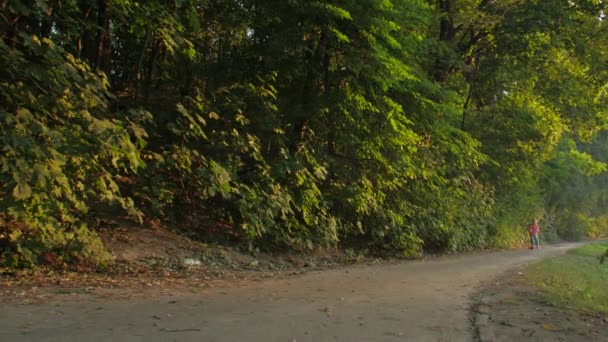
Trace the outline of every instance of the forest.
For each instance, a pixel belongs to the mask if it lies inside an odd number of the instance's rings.
[[[602,237],[608,234],[608,39],[604,1],[589,0],[0,0],[0,262],[12,267],[29,267],[52,257],[68,263],[89,260],[102,263],[110,259],[96,231],[101,223],[118,217],[145,225],[155,221],[205,241],[238,245],[251,250],[310,252],[318,248],[356,249],[379,255],[417,256],[424,252],[450,252],[515,246],[527,239],[526,225],[538,217],[545,241]]]

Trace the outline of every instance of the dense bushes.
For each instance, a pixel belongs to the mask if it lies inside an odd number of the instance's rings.
[[[3,258],[11,265],[40,261],[48,253],[54,253],[53,258],[91,257],[101,261],[105,259],[103,248],[94,233],[87,229],[82,220],[95,202],[112,202],[120,204],[125,210],[137,217],[139,213],[131,199],[122,196],[118,180],[123,175],[135,172],[140,166],[139,148],[143,146],[145,134],[142,129],[128,122],[128,118],[109,118],[107,82],[92,72],[88,65],[67,54],[48,39],[22,36],[20,49],[11,49],[4,42],[0,42],[1,85],[0,89],[3,105],[0,109],[0,121],[2,152],[0,156],[0,204],[4,226],[2,234]]]
[[[517,245],[525,241],[525,225],[536,216],[551,237],[602,236],[606,231],[602,206],[605,201],[605,97],[606,69],[598,66],[608,55],[604,21],[599,20],[605,4],[580,0],[563,7],[558,1],[520,3],[516,1],[461,3],[412,0],[274,1],[144,1],[100,0],[93,2],[71,0],[59,2],[2,1],[0,72],[2,151],[0,155],[0,206],[4,223],[0,235],[4,261],[15,266],[48,260],[106,260],[102,245],[86,224],[106,207],[119,208],[134,218],[158,218],[207,239],[229,239],[252,248],[311,250],[319,246],[357,247],[375,253],[420,254],[423,250],[454,251]]]

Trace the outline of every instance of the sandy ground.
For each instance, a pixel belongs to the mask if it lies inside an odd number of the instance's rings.
[[[524,250],[439,257],[421,261],[385,265],[357,266],[328,271],[312,272],[301,276],[243,284],[221,288],[195,288],[170,295],[152,295],[120,300],[78,296],[79,300],[60,299],[41,304],[20,305],[7,303],[0,305],[0,341],[286,341],[471,341],[475,340],[470,310],[474,295],[481,287],[507,271],[527,263],[563,253],[576,244],[548,246],[539,251]]]

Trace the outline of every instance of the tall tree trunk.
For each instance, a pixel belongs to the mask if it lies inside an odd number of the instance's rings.
[[[161,48],[162,44],[160,40],[156,40],[153,45],[147,68],[146,78],[145,91],[145,96],[144,100],[147,105],[150,95],[150,90],[153,83],[153,79],[154,75],[156,62],[160,53]]]
[[[96,45],[97,47],[95,59],[95,66],[99,69],[105,72],[109,76],[109,51],[110,49],[109,45],[110,41],[109,32],[109,23],[108,4],[108,0],[98,0],[98,13],[97,22],[98,26],[97,43]]]
[[[5,40],[6,44],[10,46],[13,49],[15,49],[17,44],[18,30],[19,22],[19,18],[15,18],[9,27],[7,36],[6,36]]]
[[[454,41],[455,33],[455,29],[453,21],[454,0],[439,0],[439,8],[441,12],[442,16],[440,24],[440,35],[439,37],[441,41],[450,42]]]
[[[48,16],[50,17],[45,17],[42,22],[40,32],[40,36],[44,38],[50,38],[50,34],[52,29],[53,23],[52,17]]]
[[[146,34],[144,42],[141,48],[140,55],[136,66],[135,75],[134,98],[137,102],[140,92],[141,88],[142,74],[143,64],[146,51],[149,43],[150,37],[150,29],[146,27]]]
[[[473,64],[474,68],[469,77],[467,77],[468,81],[469,87],[466,99],[464,104],[463,109],[461,124],[461,130],[465,130],[466,121],[467,117],[467,112],[473,97],[475,89],[478,71],[479,71],[479,63],[477,58],[471,58],[470,63]]]
[[[76,55],[78,59],[85,58],[91,66],[94,60],[91,51],[91,32],[89,19],[93,10],[93,2],[85,0],[80,0],[78,5],[79,5],[81,15],[81,19],[84,24],[81,34],[76,39]]]
[[[302,86],[300,102],[301,111],[298,115],[297,122],[294,126],[294,133],[299,136],[299,140],[293,141],[298,152],[302,147],[303,140],[305,139],[312,110],[314,110],[314,103],[317,99],[320,93],[317,87],[319,78],[324,76],[323,70],[327,48],[327,44],[328,38],[326,32],[320,32],[318,41],[316,45],[312,44],[310,50],[315,52],[309,52],[306,57],[308,70]]]
[[[5,43],[9,46],[14,49],[16,47],[18,35],[20,21],[20,17],[6,8],[7,5],[5,1],[1,1],[0,4],[1,5],[0,10],[2,10],[0,18],[0,33]]]
[[[456,31],[453,21],[454,0],[438,0],[438,8],[441,14],[440,25],[439,39],[447,44],[453,43],[455,37]],[[445,81],[450,73],[451,65],[451,61],[445,59],[451,57],[446,55],[437,57],[435,69],[435,78],[439,81]]]
[[[50,36],[54,22],[54,15],[53,15],[56,4],[57,6],[57,2],[56,0],[54,1],[49,1],[49,6],[47,12],[45,12],[40,24],[40,31],[39,33],[41,37],[46,38],[50,38]]]
[[[111,75],[111,55],[112,49],[111,40],[111,36],[109,28],[109,16],[107,16],[105,30],[103,46],[102,57],[102,61],[100,67],[101,70],[104,71],[109,79]]]
[[[80,36],[78,36],[76,42],[76,58],[80,59],[82,50],[82,37]]]

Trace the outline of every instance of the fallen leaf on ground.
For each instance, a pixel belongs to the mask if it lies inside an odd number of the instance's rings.
[[[555,325],[551,323],[545,323],[544,325],[543,323],[543,328],[548,331],[555,331],[556,329]]]
[[[326,307],[322,309],[319,309],[319,311],[326,313],[328,317],[331,317],[333,315],[332,310],[330,307]]]

